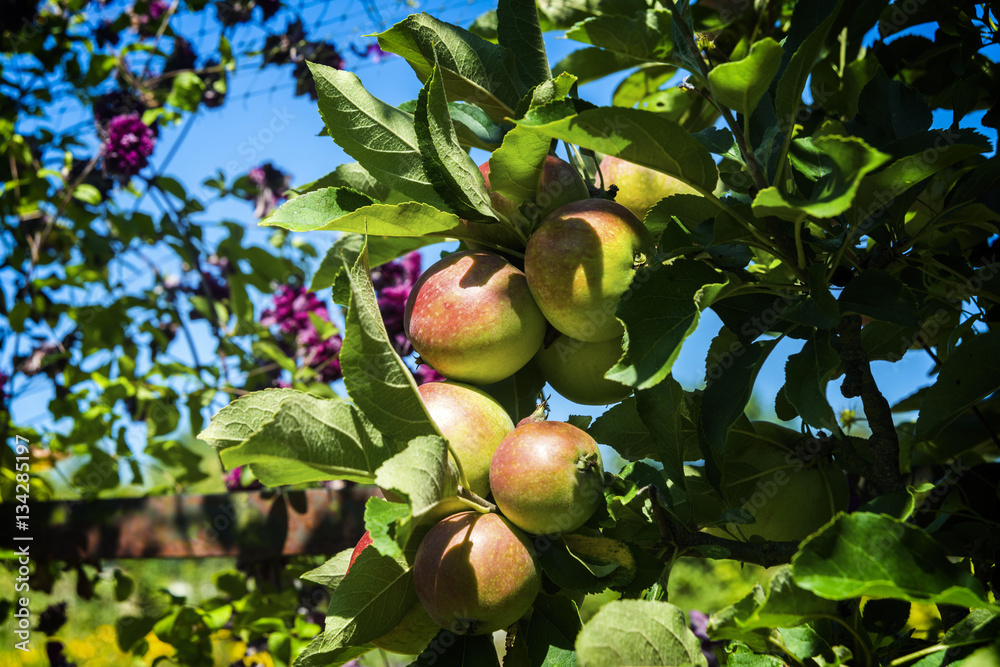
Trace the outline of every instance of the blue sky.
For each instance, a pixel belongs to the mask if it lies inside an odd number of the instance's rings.
[[[253,66],[244,68],[231,81],[231,101],[220,110],[201,110],[181,142],[183,125],[162,130],[153,163],[157,170],[172,148],[176,148],[166,173],[180,180],[191,191],[209,200],[212,194],[199,185],[223,167],[233,178],[267,161],[292,174],[293,183],[305,183],[321,176],[350,159],[329,137],[317,136],[322,126],[315,103],[305,97],[293,97],[289,85],[289,69],[257,69]],[[391,57],[376,65],[365,63],[354,69],[370,92],[394,105],[417,97],[421,84],[401,58]],[[891,404],[929,383],[929,358],[913,353],[898,363],[876,362],[873,366],[877,381]],[[722,324],[710,310],[705,312],[696,333],[687,340],[674,367],[674,376],[687,388],[695,388],[703,377],[705,359],[710,341]],[[801,341],[785,340],[774,350],[758,377],[754,395],[768,414],[783,381],[786,358],[800,347]],[[246,226],[258,243],[264,243],[268,234],[256,228],[250,203],[231,200],[212,203],[198,219],[206,221],[232,220]],[[493,3],[479,1],[460,5],[448,4],[446,12],[431,3],[419,8],[465,26]],[[11,407],[18,422],[45,423],[47,397],[30,392]],[[311,36],[332,40],[343,46],[351,42],[361,45],[372,40],[363,36],[367,29],[350,29],[346,23],[330,23],[330,33]],[[623,74],[582,86],[580,95],[598,104],[607,104]],[[605,408],[575,405],[554,394],[551,419],[564,419],[571,414],[601,415]],[[554,63],[582,45],[551,33],[545,37],[550,59]],[[839,394],[839,381],[829,384],[828,396],[835,410],[850,408],[860,411],[859,399],[845,400]],[[210,358],[215,347],[206,329],[196,323],[200,359]],[[335,232],[324,232],[301,235],[322,253],[336,238]],[[429,247],[423,251],[426,267],[451,245]],[[398,15],[385,14],[386,27],[403,16],[402,3],[395,5]],[[182,359],[190,359],[190,352],[177,343],[170,350]],[[944,126],[950,123],[950,112],[935,117],[935,125]],[[59,121],[68,125],[76,121],[72,109]],[[162,265],[164,274],[180,271],[179,266]],[[156,215],[161,213],[147,201],[142,208]],[[478,154],[477,163],[486,157]]]

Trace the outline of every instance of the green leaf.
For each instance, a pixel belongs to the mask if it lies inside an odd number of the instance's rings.
[[[101,204],[102,196],[99,190],[94,186],[88,183],[80,183],[72,192],[74,198],[87,204],[94,205]]]
[[[257,477],[265,484],[271,486],[340,478],[369,483],[380,464],[396,453],[361,416],[354,405],[340,399],[323,399],[289,389],[275,389],[256,392],[240,398],[220,410],[198,437],[219,451],[223,463],[228,469],[249,464]]]
[[[765,94],[781,63],[782,48],[775,40],[767,37],[752,44],[749,54],[743,59],[718,65],[709,72],[708,79],[712,93],[717,101],[747,116],[751,115],[761,98]]]
[[[364,549],[351,567],[350,576],[344,577],[332,595],[323,633],[323,650],[329,651],[349,646],[360,646],[387,633],[397,626],[412,606],[418,603],[411,568],[403,561],[381,555],[374,549]]]
[[[778,119],[781,132],[785,136],[782,149],[778,156],[778,165],[785,160],[794,133],[795,123],[805,86],[816,62],[825,47],[826,36],[838,14],[844,0],[838,0],[832,7],[829,3],[815,4],[805,3],[799,6],[805,11],[811,9],[830,12],[809,35],[800,42],[786,41],[785,49],[795,48],[794,54],[789,57],[786,50],[779,72],[780,77],[775,90],[775,113]]]
[[[361,193],[367,196],[376,202],[384,202],[391,190],[377,180],[357,162],[340,164],[334,171],[314,181],[292,188],[290,192],[301,194],[325,188],[348,188]]]
[[[691,665],[707,667],[707,662],[701,651],[700,641],[688,627],[687,613],[670,603],[636,600],[616,600],[605,605],[584,625],[577,638],[576,647],[579,664],[583,667],[603,667],[607,665]]]
[[[864,178],[857,193],[856,204],[851,210],[849,219],[852,224],[862,223],[873,212],[882,211],[893,199],[936,173],[960,161],[990,150],[989,142],[982,136],[967,129],[946,133],[942,131],[931,132],[932,142],[925,150],[901,158],[883,169]],[[957,134],[963,138],[980,141],[975,144],[954,143]]]
[[[360,252],[365,242],[365,237],[360,234],[344,234],[330,248],[314,274],[309,287],[310,291],[317,291],[336,285],[339,277],[343,275],[344,262],[341,256],[341,252],[352,261]],[[438,237],[393,237],[368,235],[367,240],[370,267],[374,268],[425,246],[441,242]],[[345,286],[334,290],[334,303],[348,305],[351,288],[344,277]]]
[[[582,625],[576,603],[566,596],[541,594],[535,600],[527,630],[527,650],[531,665],[548,665],[552,667],[574,667],[577,663],[574,644]]]
[[[375,200],[353,189],[342,187],[330,187],[311,191],[287,201],[259,224],[263,226],[276,226],[295,231],[306,231],[318,229],[327,229],[336,220],[361,208],[376,204]]]
[[[606,378],[641,389],[652,387],[667,377],[684,341],[697,327],[701,310],[708,307],[728,282],[728,278],[701,261],[678,259],[667,265],[651,267],[637,275],[627,296],[619,303],[616,314],[625,324],[627,345],[623,360],[606,373]]]
[[[571,52],[552,67],[553,76],[557,76],[564,73],[570,73],[578,78],[578,83],[582,85],[605,77],[620,71],[634,67],[642,62],[629,56],[596,47],[588,47]]]
[[[927,604],[940,603],[969,607],[989,607],[982,587],[967,569],[950,561],[941,546],[923,530],[888,516],[865,513],[855,513],[850,515],[842,514],[803,543],[792,562],[794,580],[799,586],[827,599],[840,600],[858,597],[892,598]]]
[[[308,63],[316,85],[319,110],[328,132],[338,146],[351,156],[379,182],[418,201],[437,206],[444,207],[424,170],[414,126],[413,116],[385,103],[372,95],[364,88],[355,74],[323,65]]]
[[[777,187],[770,187],[761,191],[753,202],[753,212],[758,217],[773,215],[789,221],[799,220],[808,215],[820,218],[837,216],[850,208],[864,176],[888,161],[892,157],[873,148],[858,138],[829,135],[814,139],[813,144],[830,159],[832,166],[831,173],[819,181],[813,191],[813,198],[807,199],[786,195]]]
[[[378,204],[364,205],[344,215],[341,209],[329,209],[330,203],[325,200],[327,190],[318,190],[285,202],[273,215],[259,223],[263,226],[278,226],[291,231],[337,231],[362,234],[402,237],[430,236],[435,237],[463,237],[464,229],[458,216],[426,204],[414,201],[397,204]]]
[[[406,442],[423,435],[440,435],[420,399],[412,374],[391,345],[378,306],[376,295],[371,282],[366,252],[362,251],[352,267],[344,266],[350,279],[351,301],[345,319],[345,332],[340,355],[340,362],[348,394],[369,421],[383,434],[399,442]]]
[[[690,420],[689,405],[690,397],[673,377],[668,375],[663,381],[653,387],[636,392],[636,410],[643,423],[647,427],[655,445],[656,454],[653,458],[663,464],[666,476],[675,483],[683,486],[684,480],[683,462],[685,457],[686,439],[684,432],[684,419]]]
[[[353,547],[341,551],[318,567],[308,571],[301,575],[301,579],[325,586],[330,589],[336,589],[346,573],[353,555]]]
[[[612,407],[596,418],[587,431],[598,443],[612,447],[620,456],[629,461],[637,461],[648,458],[656,459],[658,455],[657,446],[658,444],[639,415],[635,397],[630,397]]]
[[[711,617],[709,631],[714,639],[729,639],[755,644],[754,637],[747,635],[759,630],[767,630],[777,627],[793,627],[836,612],[836,604],[796,585],[790,568],[784,567],[776,572],[771,580],[767,596],[754,595],[718,612]]]
[[[419,514],[444,498],[455,495],[457,488],[455,479],[448,464],[448,450],[445,440],[438,436],[421,436],[410,441],[404,450],[384,463],[376,473],[375,482],[380,488],[392,490],[407,498],[414,514]]]
[[[550,143],[549,138],[524,127],[515,127],[512,131],[507,133],[500,148],[495,151],[489,159],[490,173],[490,187],[492,191],[507,197],[517,204],[535,201]]]
[[[190,112],[196,110],[201,100],[206,85],[199,76],[191,71],[180,71],[174,78],[166,101],[167,105]]]
[[[613,106],[633,107],[639,102],[655,92],[659,91],[661,86],[668,82],[676,72],[676,66],[656,63],[645,63],[619,83],[614,92],[612,102]]]
[[[529,88],[521,83],[514,54],[508,49],[485,40],[461,28],[440,21],[425,13],[412,15],[377,36],[381,49],[401,55],[414,70],[421,82],[425,82],[430,76],[436,61],[442,69],[442,80],[449,99],[469,101],[475,104],[494,120],[500,122],[513,114],[518,102]]]
[[[669,11],[660,9],[649,9],[642,15],[628,17],[609,15],[591,17],[575,25],[566,32],[566,37],[572,39],[640,60],[653,61],[668,61],[672,54],[674,45],[671,15]]]
[[[323,648],[325,640],[324,634],[322,633],[310,642],[294,660],[293,667],[340,667],[375,649],[374,645],[366,645],[354,647],[344,647],[327,650]]]
[[[439,70],[436,66],[419,95],[414,118],[414,125],[425,171],[439,195],[461,217],[474,221],[494,218],[487,190],[477,166],[459,143],[451,117]]]
[[[785,369],[786,377],[785,396],[807,424],[837,432],[838,424],[833,411],[826,397],[826,386],[833,377],[840,363],[838,355],[829,344],[825,335],[815,331],[799,352],[789,357]]]
[[[653,112],[615,107],[592,108],[575,114],[569,106],[553,103],[532,110],[516,124],[527,126],[546,136],[563,140],[594,151],[614,156],[676,177],[704,193],[710,193],[715,189],[718,178],[718,171],[709,151],[679,125]]]
[[[458,102],[450,102],[448,106],[452,119],[455,123],[455,128],[459,142],[464,146],[478,148],[487,151],[492,151],[499,147],[505,133],[511,127],[507,125],[502,125],[494,121],[481,109],[473,104]]]
[[[447,630],[442,630],[430,643],[428,647],[409,667],[499,667],[500,665],[493,640],[491,635],[457,635]]]
[[[944,428],[982,399],[1000,389],[1000,332],[988,332],[966,339],[942,363],[936,382],[928,390],[919,412],[914,435],[917,441],[930,440],[939,435]]]
[[[701,427],[710,446],[717,453],[722,453],[730,426],[742,415],[750,399],[758,372],[777,343],[777,340],[756,342],[745,346],[736,340],[723,352],[721,358],[716,357],[710,352],[708,362],[713,366],[706,374],[707,384],[703,393],[700,413],[701,417]]]
[[[862,272],[848,283],[839,296],[838,302],[842,313],[855,313],[905,327],[919,327],[920,321],[917,299],[904,283],[894,276],[883,270],[871,269]]]
[[[523,86],[530,87],[549,79],[551,75],[543,41],[536,4],[534,0],[499,0],[497,8],[497,35],[500,46],[505,47],[515,55],[517,73]]]

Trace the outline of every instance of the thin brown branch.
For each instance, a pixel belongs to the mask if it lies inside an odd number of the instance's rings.
[[[899,464],[900,447],[890,405],[879,389],[872,374],[869,360],[861,342],[861,320],[859,315],[849,315],[842,319],[836,330],[838,335],[834,343],[844,369],[845,378],[841,388],[842,395],[846,398],[860,397],[869,426],[872,432],[869,441],[872,458],[871,473],[867,476],[876,495],[903,491],[905,487]]]
[[[743,542],[719,537],[691,529],[667,514],[659,501],[657,488],[650,485],[647,489],[662,538],[665,542],[678,548],[683,555],[707,558],[719,558],[715,554],[722,550],[727,552],[726,558],[759,565],[766,568],[788,563],[799,547],[797,542],[762,541],[758,542]]]

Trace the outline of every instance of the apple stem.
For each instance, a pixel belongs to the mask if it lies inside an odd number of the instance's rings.
[[[470,488],[467,477],[461,462],[451,443],[446,440],[446,444],[448,451],[457,467],[459,476],[459,483],[464,489],[469,490]]]
[[[458,497],[466,499],[482,506],[492,513],[498,513],[499,511],[498,507],[493,503],[483,498],[468,488],[469,487],[462,486],[457,493]]]

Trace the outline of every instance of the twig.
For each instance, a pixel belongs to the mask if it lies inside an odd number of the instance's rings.
[[[691,529],[666,514],[659,501],[657,489],[651,485],[646,488],[652,503],[653,511],[662,537],[666,542],[675,546],[685,555],[693,555],[710,558],[715,556],[704,555],[702,547],[722,548],[728,552],[727,558],[760,565],[766,568],[788,563],[799,547],[797,542],[762,541],[758,542],[742,542],[718,537]]]
[[[838,335],[834,342],[845,372],[845,378],[841,388],[842,395],[846,398],[860,397],[872,435],[869,439],[872,460],[871,483],[876,495],[903,491],[905,486],[899,465],[900,446],[889,403],[880,391],[871,372],[870,363],[861,341],[861,320],[859,315],[849,315],[842,319],[836,330]]]

